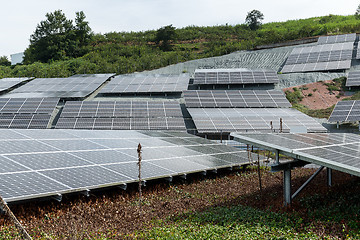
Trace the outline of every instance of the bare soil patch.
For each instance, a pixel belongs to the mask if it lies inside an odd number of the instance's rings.
[[[310,109],[324,109],[330,107],[348,96],[344,96],[343,91],[329,91],[327,84],[333,83],[331,79],[326,81],[322,81],[303,85],[295,86],[297,88],[301,91],[304,97],[299,103],[306,106]],[[291,87],[283,89],[284,92],[288,90],[292,92],[294,87]]]

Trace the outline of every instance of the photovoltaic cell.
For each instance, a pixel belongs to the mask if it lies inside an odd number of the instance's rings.
[[[187,90],[190,77],[189,78],[189,74],[171,75],[153,75],[135,74],[130,75],[122,75],[114,77],[110,82],[103,87],[100,91],[101,94],[122,94],[145,93],[178,93]]]
[[[271,70],[254,70],[232,69],[196,69],[195,71],[193,84],[201,85],[216,84],[273,84],[279,82],[276,72]]]
[[[356,33],[351,33],[353,34],[334,35],[330,36],[322,36],[318,38],[318,44],[329,44],[334,43],[351,42],[355,42],[356,38]]]
[[[198,107],[203,108],[266,108],[291,107],[291,105],[284,95],[281,91],[273,90],[189,90],[184,92],[184,96],[187,107],[192,108]]]
[[[32,79],[33,78],[3,78],[1,79],[0,80],[0,92],[7,90],[20,84],[26,81],[28,81]]]
[[[279,132],[281,127],[283,132],[292,132],[302,130],[308,132],[326,132],[326,129],[322,125],[312,118],[294,109],[276,108],[266,108],[262,109],[256,108],[218,108],[214,109],[208,108],[187,108],[194,122],[199,133],[239,132]],[[280,117],[282,120],[282,127],[280,123]]]
[[[351,174],[356,176],[360,176],[360,136],[356,134],[344,133],[321,133],[313,134],[309,133],[305,134],[240,134],[234,133],[232,135],[236,141],[260,147],[266,149],[275,150],[273,149],[281,150],[285,155],[294,156],[298,159],[313,163],[333,169]]]
[[[65,105],[55,128],[72,129],[97,129],[130,130],[186,130],[185,124],[179,102],[163,101],[81,101],[68,101]]]
[[[51,116],[57,105],[60,99],[57,98],[0,98],[0,128],[23,128],[27,129],[32,128],[46,128],[50,120]]]
[[[316,45],[311,46],[307,47],[298,48],[294,48],[290,55],[289,55],[281,72],[283,73],[302,72],[320,71],[335,70],[341,70],[350,68],[352,56],[354,41],[350,42],[344,42],[328,44]]]
[[[99,76],[84,76],[64,78],[37,78],[6,94],[1,97],[17,98],[21,97],[30,98],[42,98],[46,97],[65,98],[79,98],[86,97],[102,85],[105,81],[109,79],[109,74],[103,74]]]
[[[329,118],[329,122],[353,122],[360,121],[360,101],[358,100],[355,100],[351,101],[339,101],[336,105],[331,114]]]
[[[360,71],[352,71],[348,73],[348,76],[346,81],[346,85],[347,87],[356,86],[360,86]]]
[[[141,142],[143,157],[142,172],[143,180],[147,180],[174,176],[197,172],[248,164],[247,153],[240,150],[203,139],[189,134],[177,132],[108,131],[68,130],[9,130],[1,130],[4,136],[19,136],[15,138],[0,139],[0,194],[6,202],[13,202],[74,192],[95,189],[136,182],[138,178],[137,153],[137,146]]]

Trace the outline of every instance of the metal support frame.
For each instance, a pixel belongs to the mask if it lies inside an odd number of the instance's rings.
[[[127,188],[127,184],[122,184],[118,186],[119,188],[125,191]]]
[[[0,215],[5,215],[5,213],[4,209],[0,206]]]
[[[63,201],[62,200],[62,195],[60,194],[58,194],[51,197],[51,198],[59,202]]]
[[[332,169],[328,168],[327,169],[327,184],[330,188],[332,185]]]
[[[167,177],[164,179],[168,182],[172,182],[173,181],[173,177],[171,176]]]
[[[290,168],[288,169],[284,169],[283,174],[283,185],[284,201],[284,205],[288,205],[291,204],[291,170]]]
[[[337,126],[336,124],[338,130],[339,128],[339,121],[336,122]]]
[[[275,152],[275,163],[278,164],[279,164],[279,150],[276,149]]]
[[[324,168],[324,166],[321,166],[306,182],[292,195],[291,199],[293,199],[309,184]]]

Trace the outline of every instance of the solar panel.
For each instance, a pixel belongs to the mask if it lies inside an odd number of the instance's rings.
[[[32,79],[33,78],[3,78],[1,79],[0,80],[0,91],[4,91],[16,86],[26,81],[28,81]]]
[[[189,74],[171,75],[164,75],[166,74],[158,75],[131,74],[133,75],[121,75],[114,78],[100,90],[100,94],[122,94],[145,93],[178,93],[187,90],[188,84],[190,79]]]
[[[147,130],[186,130],[182,112],[179,103],[168,101],[134,101],[68,101],[65,105],[55,128],[78,129],[118,129],[136,130],[140,129]]]
[[[345,42],[341,43],[337,43],[329,44],[317,45],[306,47],[298,48],[294,48],[290,55],[288,57],[282,70],[283,73],[304,72],[318,71],[337,70],[341,70],[350,68],[351,64],[352,55],[353,49],[353,42]]]
[[[348,76],[346,81],[346,85],[347,87],[356,86],[360,86],[360,71],[352,71],[348,73]]]
[[[336,70],[340,70],[349,69],[351,66],[351,60],[348,60],[344,61],[324,62],[312,63],[296,64],[288,65],[284,65],[284,66],[281,71],[283,73],[307,72],[320,71]]]
[[[52,114],[56,107],[60,99],[56,98],[0,98],[0,128],[47,128],[49,122]]]
[[[312,118],[294,109],[288,108],[289,109],[279,108],[265,108],[261,109],[255,108],[218,108],[214,109],[208,108],[187,108],[196,126],[197,131],[200,133],[209,133],[230,132],[269,132],[274,131],[278,132],[280,129],[280,117],[282,120],[282,132],[289,132],[302,131],[309,132],[326,132],[326,129],[322,125]],[[270,123],[270,122],[272,122],[272,127]]]
[[[271,70],[255,70],[233,69],[196,69],[195,71],[193,84],[201,85],[216,84],[273,84],[279,82],[276,72]]]
[[[329,122],[353,122],[360,121],[360,101],[356,100],[352,101],[339,101],[336,105],[331,114],[329,118]]]
[[[246,108],[275,107],[291,107],[291,105],[283,93],[283,92],[275,90],[190,90],[184,92],[184,96],[186,104],[186,106],[192,108],[196,107],[207,108]]]
[[[18,97],[33,98],[53,97],[62,98],[82,98],[87,96],[97,89],[102,84],[108,79],[107,75],[104,77],[80,77],[58,78],[39,78],[35,79],[8,93],[2,96],[3,97],[20,98]]]
[[[360,136],[356,134],[344,133],[321,133],[313,134],[309,133],[305,134],[235,134],[232,135],[236,141],[253,145],[272,150],[276,149],[282,151],[283,154],[291,156],[296,156],[297,159],[313,163],[351,174],[356,176],[360,176],[360,155],[359,151],[360,145]]]
[[[356,33],[351,33],[353,34],[334,35],[330,36],[322,36],[318,38],[318,44],[329,44],[334,43],[351,42],[355,42],[356,38]]]
[[[12,136],[11,138],[1,137],[0,144],[0,194],[6,202],[13,202],[32,199],[113,186],[134,182],[138,181],[137,150],[139,142],[142,146],[142,180],[156,179],[241,165],[248,164],[247,153],[240,150],[203,139],[190,134],[175,132],[108,131],[70,130],[16,130],[4,129],[0,131],[0,136]]]

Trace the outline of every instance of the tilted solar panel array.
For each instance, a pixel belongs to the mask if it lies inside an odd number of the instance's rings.
[[[270,147],[272,151],[275,149],[281,150],[285,155],[296,156],[299,160],[303,160],[333,169],[351,174],[356,176],[360,176],[360,138],[358,134],[346,133],[322,133],[312,134],[308,133],[306,134],[232,134],[235,140],[240,142],[254,145],[266,149]]]
[[[184,92],[184,96],[187,107],[192,108],[198,107],[199,108],[215,108],[219,107],[226,108],[247,108],[284,107],[291,107],[291,105],[284,95],[281,91],[273,90],[190,90]]]
[[[80,129],[98,129],[145,130],[186,130],[182,112],[179,103],[168,101],[81,101],[67,101],[57,123],[55,128]]]
[[[328,44],[335,43],[350,42],[354,42],[356,39],[356,33],[351,33],[353,34],[334,35],[330,36],[322,36],[318,38],[318,44]]]
[[[326,132],[327,130],[322,125],[312,118],[294,109],[288,108],[289,109],[281,108],[266,108],[262,109],[256,108],[219,108],[215,109],[207,108],[187,108],[194,122],[199,133],[239,132],[279,132],[281,127],[280,122],[280,117],[282,120],[282,131],[285,132],[295,131],[316,132]]]
[[[46,128],[48,124],[52,114],[58,103],[60,99],[56,98],[0,98],[0,128]]]
[[[360,86],[360,71],[352,71],[348,73],[348,76],[346,81],[346,85],[347,87],[356,86]]]
[[[0,91],[4,91],[9,89],[19,84],[32,79],[33,78],[4,78],[0,79]]]
[[[142,144],[142,177],[143,181],[219,169],[248,164],[247,153],[238,149],[220,144],[185,133],[173,132],[110,131],[102,130],[98,131],[80,130],[16,130],[2,129],[0,133],[0,188],[0,194],[6,202],[13,202],[82,191],[121,185],[138,181],[137,150],[138,144]]]
[[[195,71],[193,84],[199,85],[218,84],[271,84],[278,83],[279,79],[275,71],[269,70],[253,70],[231,69],[197,69]]]
[[[103,77],[80,77],[58,78],[37,78],[26,84],[14,90],[9,93],[4,95],[4,97],[9,97],[13,98],[18,97],[48,97],[71,98],[75,97],[78,98],[82,98],[87,96],[97,89],[102,84],[108,79],[107,75]]]
[[[290,55],[289,55],[283,68],[281,71],[284,73],[301,72],[321,71],[328,70],[339,70],[346,69],[350,68],[351,64],[352,55],[354,42],[345,42],[341,43],[337,43],[320,45],[309,46],[311,47],[294,48]]]
[[[356,100],[352,101],[339,101],[334,108],[332,113],[329,118],[329,122],[353,122],[360,121],[360,102],[359,100]]]
[[[189,74],[171,75],[164,75],[166,74],[158,75],[151,75],[135,74],[130,75],[125,75],[117,76],[114,78],[100,90],[100,94],[122,94],[145,93],[178,93],[187,90],[190,77],[189,78]]]

